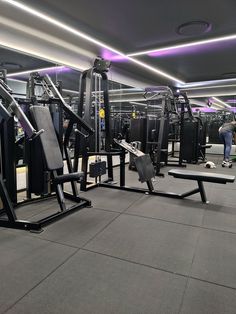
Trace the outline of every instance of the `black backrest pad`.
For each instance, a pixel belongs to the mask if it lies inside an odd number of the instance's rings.
[[[150,180],[155,177],[155,170],[153,164],[149,155],[147,154],[134,158],[134,161],[139,175],[139,179],[142,183]]]
[[[47,107],[39,106],[31,106],[30,111],[31,115],[35,123],[36,130],[44,129],[44,132],[40,136],[40,138],[45,159],[47,168],[49,171],[59,169],[63,167],[63,160],[56,134],[54,127],[49,109]]]

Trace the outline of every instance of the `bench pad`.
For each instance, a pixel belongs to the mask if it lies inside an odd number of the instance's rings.
[[[84,172],[76,172],[74,173],[70,173],[62,175],[59,175],[54,178],[54,182],[57,184],[61,184],[67,182],[82,180],[84,177]]]
[[[168,171],[168,174],[174,176],[175,178],[179,178],[191,180],[202,181],[207,182],[220,183],[224,184],[228,182],[232,182],[231,183],[235,181],[235,176],[223,174],[206,172],[195,171],[179,169],[172,169]]]

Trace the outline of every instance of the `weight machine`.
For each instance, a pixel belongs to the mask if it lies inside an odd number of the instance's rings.
[[[124,186],[124,173],[123,166],[125,159],[125,154],[123,150],[112,148],[110,120],[110,110],[108,92],[107,73],[108,69],[104,60],[98,61],[103,63],[103,67],[97,68],[97,63],[90,69],[82,73],[80,83],[79,110],[79,114],[84,120],[95,128],[95,134],[97,129],[96,121],[97,113],[93,98],[97,91],[94,92],[95,86],[94,82],[97,74],[100,76],[102,81],[101,88],[98,93],[103,95],[103,106],[105,113],[105,151],[99,151],[99,147],[95,145],[96,141],[88,142],[86,138],[80,134],[77,135],[75,146],[74,171],[78,170],[78,162],[80,155],[82,158],[82,164],[81,168],[85,175],[85,180],[81,184],[81,190],[85,191],[96,186],[99,178],[99,184],[101,184],[101,176],[106,173],[106,166],[105,161],[97,160],[89,166],[89,156],[106,156],[108,164],[108,179],[103,183],[112,185],[113,179],[113,169],[112,156],[119,156],[121,167],[120,172],[120,180]],[[170,115],[174,112],[176,116],[178,113],[175,104],[173,92],[170,88],[161,86],[147,89],[144,95],[149,103],[147,111],[147,118],[149,118],[149,111],[153,109],[154,101],[160,115],[159,120],[159,126],[153,125],[148,121],[146,125],[146,146],[145,153],[153,152],[153,160],[157,176],[160,173],[161,155],[164,152],[167,157],[168,153],[168,128],[170,121]],[[87,181],[88,174],[95,179],[95,183],[91,183]],[[166,142],[163,148],[164,138]],[[116,141],[116,146],[120,147]]]
[[[114,179],[113,174],[113,156],[119,156],[121,151],[115,151],[112,147],[110,120],[110,113],[108,89],[108,82],[107,73],[111,63],[101,58],[97,58],[94,63],[94,66],[90,69],[83,72],[80,81],[80,90],[78,110],[78,115],[95,130],[95,134],[88,139],[86,135],[82,133],[79,127],[76,135],[73,170],[77,171],[79,164],[79,157],[82,157],[81,169],[84,173],[85,178],[81,183],[81,190],[84,191],[97,186],[97,178],[107,173],[106,172],[106,162],[101,160],[102,155],[107,158],[108,170],[108,175],[107,182],[113,182]],[[105,141],[104,150],[100,150],[100,120],[99,113],[100,109],[104,109],[104,123]],[[93,156],[97,157],[96,158],[95,162],[89,164],[89,157]],[[88,173],[90,177],[95,178],[95,183],[87,181]]]
[[[206,149],[211,147],[211,145],[206,144],[206,124],[200,116],[195,116],[193,115],[186,93],[181,94],[184,98],[185,104],[187,104],[187,108],[189,108],[187,116],[185,116],[185,113],[182,114],[183,126],[181,132],[181,146],[180,150],[181,158],[185,161],[189,163],[198,163],[200,159],[203,163],[206,161],[205,157],[205,153]]]
[[[112,139],[119,148],[115,152],[111,147],[106,145],[107,151],[99,152],[89,150],[89,144],[83,147],[80,147],[81,143],[77,142],[77,156],[74,157],[78,159],[80,152],[82,159],[82,169],[85,174],[85,178],[81,183],[81,190],[86,191],[92,188],[99,187],[103,187],[141,193],[181,199],[197,193],[200,193],[203,202],[207,202],[203,182],[204,181],[220,183],[233,182],[235,178],[231,176],[224,176],[217,174],[212,174],[209,177],[208,173],[196,172],[174,169],[170,170],[169,174],[174,176],[197,181],[198,187],[192,190],[180,194],[176,193],[154,190],[153,182],[156,172],[149,154],[146,154],[136,148],[131,144],[120,138]],[[107,69],[100,70],[96,69],[96,61],[93,68],[83,73],[81,78],[80,93],[80,104],[79,113],[87,121],[93,122],[92,115],[96,116],[96,110],[95,115],[92,99],[93,91],[92,87],[93,73],[97,72],[98,73],[103,74],[102,77],[106,83],[106,73]],[[127,151],[132,154],[139,176],[140,181],[147,184],[147,189],[143,188],[131,187],[126,186],[125,177],[125,156]],[[101,180],[101,176],[106,173],[106,165],[104,166],[103,162],[98,162],[93,165],[88,173],[88,164],[89,156],[105,156],[112,161],[108,165],[108,180],[104,181]],[[110,145],[109,110],[108,94],[107,85],[105,85],[104,96],[104,106],[106,121],[106,128],[108,141],[105,143]],[[119,156],[120,160],[120,174],[119,183],[109,179],[113,179],[112,156]],[[91,186],[87,179],[88,174],[89,174],[96,179],[95,183]],[[102,64],[105,64],[105,60],[101,60]],[[83,137],[87,140],[87,137]]]
[[[29,108],[31,122],[23,111],[18,103],[12,95],[10,90],[3,79],[0,79],[0,108],[1,152],[0,196],[2,203],[2,208],[0,211],[0,226],[4,227],[42,232],[42,227],[74,212],[75,211],[91,205],[90,201],[78,196],[77,186],[75,182],[83,180],[83,172],[73,172],[69,170],[69,174],[63,174],[62,169],[64,165],[61,151],[52,120],[48,107],[38,105],[35,98],[34,106]],[[10,145],[14,151],[14,140],[10,141],[3,129],[6,123],[6,130],[14,129],[14,116],[17,117],[26,134],[29,145],[35,145],[42,154],[36,157],[39,163],[42,159],[44,169],[50,174],[48,180],[55,188],[57,199],[61,210],[38,221],[34,221],[18,220],[15,209],[20,205],[29,203],[33,203],[52,194],[40,198],[32,199],[17,203],[17,199],[16,182],[9,194],[8,188],[9,184],[8,180],[10,177],[6,161],[9,153]],[[70,118],[72,124],[78,124],[90,134],[93,134],[93,129],[88,126],[82,119],[75,114],[65,102],[58,90],[48,75],[42,77],[36,76],[43,83],[44,89],[50,97],[56,98]],[[63,191],[63,184],[70,181],[72,188],[72,194]],[[15,167],[14,159],[7,161],[10,162],[11,170],[14,174],[14,180],[16,176],[14,167]],[[65,200],[66,198],[77,203],[69,207],[66,207]],[[9,149],[5,150],[6,142],[8,145]]]
[[[177,108],[177,97],[169,87],[161,86],[151,87],[145,89],[144,98],[146,100],[147,104],[145,117],[141,119],[133,120],[131,122],[130,141],[141,141],[141,150],[150,154],[152,160],[158,176],[162,175],[160,172],[162,166],[173,165],[180,167],[185,167],[182,160],[181,151],[177,160],[169,159],[169,136],[171,129],[175,124],[177,127],[177,137],[171,140],[173,150],[174,142],[179,141],[180,143],[181,131],[183,126],[182,111]]]
[[[174,114],[174,118],[178,120],[179,118],[174,96],[173,91],[169,87],[161,86],[146,88],[144,96],[147,100],[147,106],[146,115],[147,119],[146,128],[146,147],[145,152],[150,154],[154,166],[156,171],[156,175],[161,175],[160,171],[162,164],[168,165],[168,138],[170,126],[172,122],[172,117]],[[154,93],[150,98],[149,93],[153,94]],[[153,116],[153,120],[149,117]],[[152,127],[150,125],[152,121]]]
[[[27,95],[29,104],[45,106],[49,108],[60,147],[61,153],[64,153],[69,173],[70,172],[77,172],[73,170],[69,148],[70,133],[74,130],[74,125],[78,125],[90,136],[94,133],[93,129],[74,112],[72,111],[70,106],[65,101],[61,94],[61,84],[54,84],[49,75],[41,75],[37,73],[31,73],[27,89]],[[43,154],[36,143],[27,142],[27,152],[26,156],[28,161],[28,170],[27,174],[28,182],[27,196],[30,198],[32,193],[39,195],[46,195],[50,193],[52,188],[48,183],[49,182],[50,174],[45,169],[43,159],[41,157],[39,162],[37,157]],[[65,114],[69,122],[65,134],[63,134],[63,121]],[[73,194],[78,195],[77,185],[73,181],[72,186]],[[74,132],[79,132],[76,128]],[[38,180],[35,180],[36,176]]]

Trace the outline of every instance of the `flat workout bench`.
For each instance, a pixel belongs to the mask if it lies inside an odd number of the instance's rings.
[[[174,176],[172,177],[179,178],[189,180],[194,180],[198,182],[198,188],[195,189],[191,191],[181,194],[181,198],[184,198],[191,195],[198,193],[200,193],[202,201],[202,202],[207,203],[208,203],[204,187],[203,182],[208,182],[221,184],[232,183],[235,181],[235,176],[216,173],[201,172],[188,170],[176,169],[172,169],[168,171],[168,174]]]
[[[165,191],[155,190],[153,184],[153,180],[155,177],[155,170],[153,164],[149,155],[144,153],[131,145],[124,140],[114,139],[114,142],[122,148],[122,149],[127,151],[134,155],[134,160],[139,177],[139,181],[142,183],[146,183],[148,189],[139,188],[135,187],[129,187],[125,186],[125,181],[120,180],[120,186],[116,186],[109,184],[105,183],[99,184],[100,186],[129,191],[171,198],[182,199],[191,195],[198,193],[200,193],[202,202],[204,203],[208,203],[204,187],[202,182],[209,182],[221,184],[231,183],[235,181],[235,176],[220,174],[216,173],[202,172],[188,170],[178,169],[173,169],[169,170],[168,174],[174,176],[172,177],[178,178],[197,181],[199,187],[184,193],[178,193]],[[124,170],[124,161],[123,163],[123,172],[121,171],[119,172],[123,174]]]

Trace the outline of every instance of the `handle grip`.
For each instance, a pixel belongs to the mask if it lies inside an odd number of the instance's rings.
[[[77,133],[83,136],[84,138],[88,138],[90,136],[85,134],[84,133],[77,129],[75,129],[75,133]]]
[[[42,129],[37,132],[35,131],[33,135],[29,140],[30,141],[34,140],[44,132],[44,129]]]

